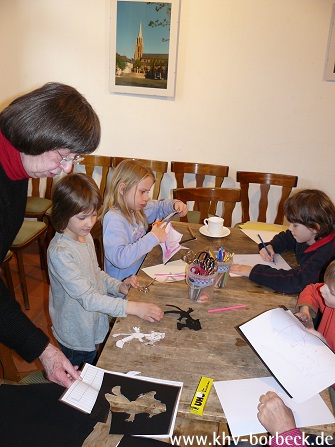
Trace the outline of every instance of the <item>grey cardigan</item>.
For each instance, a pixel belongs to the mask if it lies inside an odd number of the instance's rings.
[[[90,234],[86,238],[86,243],[78,242],[63,234],[56,233],[48,248],[48,264],[50,280],[49,309],[53,332],[57,340],[66,347],[76,350],[93,351],[96,345],[103,341],[109,329],[109,315],[117,317],[125,317],[126,300],[119,290],[121,282],[111,277],[99,268],[93,240]]]

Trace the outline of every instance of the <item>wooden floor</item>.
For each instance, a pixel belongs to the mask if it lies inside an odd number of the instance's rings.
[[[50,337],[53,342],[57,345],[51,330],[51,323],[48,311],[48,302],[49,286],[46,281],[45,273],[41,270],[37,242],[29,246],[23,253],[27,284],[29,296],[30,308],[27,312],[25,308],[17,271],[16,257],[14,255],[10,263],[14,286],[16,299],[20,303],[21,308],[28,317]],[[43,369],[39,360],[29,363],[25,362],[22,358],[15,354],[15,362],[19,371],[22,376],[30,372]]]

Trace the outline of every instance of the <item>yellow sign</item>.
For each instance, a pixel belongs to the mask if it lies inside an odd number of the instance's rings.
[[[202,415],[208,397],[212,386],[213,380],[213,379],[205,377],[201,377],[196,391],[192,400],[191,406],[190,409],[190,413],[195,414]]]

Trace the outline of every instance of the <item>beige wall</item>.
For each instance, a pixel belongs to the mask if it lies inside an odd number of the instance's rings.
[[[1,64],[0,107],[6,105],[13,97],[49,81],[58,81],[71,84],[83,93],[94,106],[102,121],[102,139],[98,153],[170,160],[189,160],[230,165],[230,177],[226,186],[235,186],[235,170],[255,170],[294,174],[299,175],[299,188],[313,187],[324,189],[335,201],[335,191],[333,177],[335,155],[335,83],[323,81],[324,65],[333,0],[181,0],[181,7],[176,92],[174,99],[109,94],[108,88],[110,0],[0,0],[0,44]],[[164,178],[163,195],[167,196],[174,185],[173,176]]]

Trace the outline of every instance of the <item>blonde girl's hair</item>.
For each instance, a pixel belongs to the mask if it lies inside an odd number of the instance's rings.
[[[138,184],[144,179],[149,176],[155,181],[155,177],[151,168],[145,166],[137,160],[129,159],[125,159],[114,170],[110,186],[105,198],[103,206],[102,217],[110,210],[116,211],[122,214],[130,224],[142,222],[147,229],[148,223],[145,214],[143,210],[131,210],[127,205],[125,201],[125,196],[127,195],[128,191],[135,187],[134,194],[134,199],[137,190]],[[119,186],[123,183],[125,185],[122,195]]]

